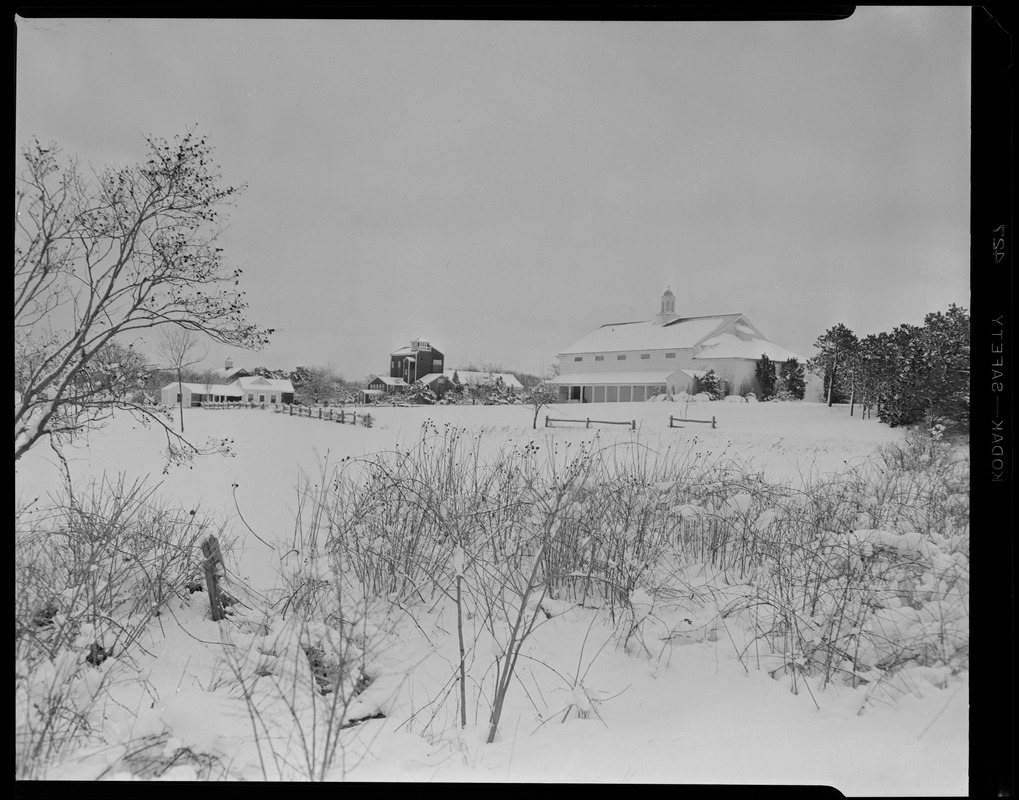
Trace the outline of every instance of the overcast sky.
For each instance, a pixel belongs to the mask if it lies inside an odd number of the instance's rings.
[[[142,161],[145,134],[170,137],[193,125],[210,136],[227,183],[247,183],[222,240],[230,265],[243,268],[251,320],[277,329],[271,345],[259,354],[211,346],[208,367],[231,355],[238,366],[333,365],[350,380],[388,371],[388,353],[417,337],[429,339],[454,367],[483,361],[538,375],[560,351],[603,323],[650,318],[670,285],[682,316],[744,312],[770,340],[807,357],[824,329],[842,321],[860,335],[922,320],[925,313],[969,302],[970,8],[858,8],[849,20],[834,22],[542,22],[18,19],[16,136],[19,147],[35,136],[96,165]]]

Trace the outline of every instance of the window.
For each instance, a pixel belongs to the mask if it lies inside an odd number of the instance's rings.
[[[264,403],[265,401],[265,395],[259,395],[259,401],[260,403]]]
[[[275,404],[277,400],[277,396],[273,394],[274,395],[270,395],[270,402],[271,404]]]
[[[617,355],[617,360],[623,361],[621,360],[626,360],[626,355],[624,354],[622,355]]]
[[[640,356],[642,360],[647,360],[651,358],[650,353],[645,353]]]
[[[595,361],[604,361],[604,356],[602,355],[596,355],[595,357]]]
[[[248,402],[253,402],[254,400],[254,395],[252,394],[248,394],[247,397]]]
[[[583,361],[583,357],[581,356],[577,356],[573,358],[575,362],[581,362]]]
[[[631,386],[619,386],[619,402],[631,402]]]
[[[181,403],[182,399],[182,396],[179,392],[176,397],[176,401],[177,403]]]
[[[665,354],[665,358],[668,359],[674,359],[676,354],[673,352],[669,352]]]

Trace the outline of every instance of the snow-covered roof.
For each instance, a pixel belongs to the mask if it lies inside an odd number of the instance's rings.
[[[293,385],[289,380],[267,379],[256,376],[239,379],[229,384],[205,384],[185,382],[181,385],[193,394],[204,394],[238,396],[246,393],[258,391],[272,391],[294,393]],[[173,382],[162,388],[176,391],[177,382]]]
[[[390,353],[391,356],[415,356],[420,352],[437,352],[435,348],[426,340],[420,340],[414,339],[411,345],[402,347]],[[413,345],[414,342],[420,342],[419,346],[415,348]]]
[[[230,384],[204,384],[188,382],[184,382],[179,385],[192,394],[228,395],[233,396],[239,395],[243,392],[236,383]],[[178,382],[173,382],[163,387],[163,390],[172,390],[179,393],[178,385]]]
[[[580,373],[561,375],[555,377],[549,382],[558,385],[615,385],[665,384],[678,370],[667,370],[665,371],[649,371],[645,372],[627,371],[596,373]]]
[[[451,377],[447,376],[443,373],[430,373],[420,378],[416,381],[430,386],[442,378],[449,380],[451,380]]]
[[[562,351],[560,355],[580,353],[693,348],[721,327],[739,318],[740,314],[683,318],[661,325],[648,321],[606,324],[602,326]]]
[[[724,333],[705,340],[701,343],[701,349],[693,358],[698,359],[725,358],[736,358],[756,360],[760,359],[762,354],[767,355],[772,361],[784,361],[790,358],[795,358],[802,362],[805,361],[802,357],[772,342],[762,339],[755,338],[748,341],[729,333]]]
[[[388,376],[377,376],[369,382],[379,381],[388,386],[407,386],[408,384],[401,378],[396,378]]]
[[[273,390],[282,392],[293,393],[294,389],[291,380],[281,379],[270,379],[259,376],[239,377],[235,383],[239,385],[242,390],[246,392],[255,391]]]

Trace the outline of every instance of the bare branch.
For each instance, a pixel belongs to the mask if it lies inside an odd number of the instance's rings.
[[[37,140],[22,150],[26,166],[16,185],[15,264],[15,347],[17,399],[15,411],[16,460],[43,437],[66,440],[102,422],[114,407],[137,411],[126,399],[141,367],[133,359],[107,359],[132,332],[169,325],[181,335],[200,335],[225,344],[255,350],[265,346],[272,331],[246,321],[247,304],[238,286],[242,270],[228,268],[216,241],[226,221],[225,212],[242,188],[224,185],[206,138],[190,129],[172,141],[148,136],[148,158],[138,166],[94,170],[86,177],[73,159],[63,159],[57,146],[42,147]],[[174,366],[184,367],[186,351]]]

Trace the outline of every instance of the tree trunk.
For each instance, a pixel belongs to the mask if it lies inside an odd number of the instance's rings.
[[[181,378],[181,372],[179,368],[177,371],[178,380],[180,420],[181,432],[184,433],[183,399],[183,388]]]

